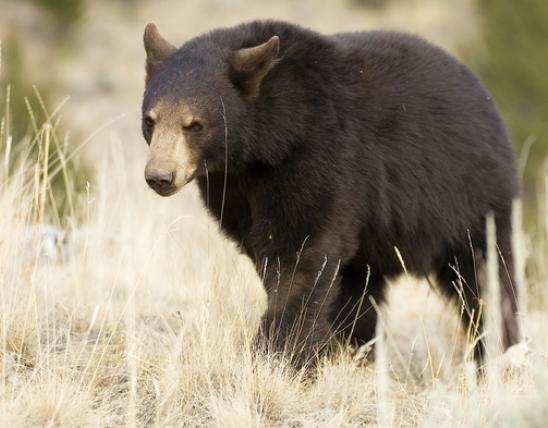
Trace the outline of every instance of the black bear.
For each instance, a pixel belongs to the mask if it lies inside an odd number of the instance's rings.
[[[224,230],[255,263],[268,297],[268,309],[262,320],[260,341],[289,356],[296,365],[305,364],[336,336],[359,346],[374,337],[377,317],[373,302],[383,302],[386,279],[402,274],[404,262],[407,272],[422,277],[433,275],[444,294],[464,303],[463,323],[477,335],[482,329],[480,271],[486,259],[486,214],[494,213],[500,261],[501,301],[503,344],[506,348],[518,340],[516,285],[511,250],[511,208],[520,191],[513,151],[504,125],[489,94],[471,71],[440,49],[416,37],[398,33],[378,31],[324,35],[284,22],[261,21],[215,30],[195,38],[176,48],[161,37],[153,23],[145,28],[146,85],[142,107],[142,130],[150,149],[144,178],[159,195],[169,196],[195,178],[205,204]],[[474,351],[480,361],[484,352],[480,339]]]

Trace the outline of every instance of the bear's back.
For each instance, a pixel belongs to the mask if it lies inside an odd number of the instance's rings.
[[[367,164],[377,163],[377,185],[384,190],[377,193],[376,208],[379,215],[376,226],[386,220],[388,229],[397,224],[401,234],[400,241],[409,243],[408,253],[419,243],[411,239],[417,231],[426,228],[430,230],[429,236],[439,237],[440,242],[455,239],[472,224],[482,225],[485,214],[489,211],[509,210],[512,200],[519,192],[513,150],[503,123],[490,96],[477,77],[464,65],[443,50],[418,37],[394,32],[375,31],[371,32],[343,33],[327,36],[337,47],[342,59],[338,65],[338,73],[343,87],[347,88],[347,110],[352,112],[353,134],[360,136],[360,144],[355,147],[355,158],[372,160]],[[354,167],[358,170],[371,167],[357,161]],[[364,201],[364,210],[370,209]]]

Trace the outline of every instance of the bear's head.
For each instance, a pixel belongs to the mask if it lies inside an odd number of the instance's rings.
[[[147,183],[161,196],[170,196],[198,175],[214,171],[219,172],[236,169],[252,156],[251,149],[239,144],[228,146],[231,141],[245,140],[245,132],[250,133],[250,110],[260,91],[262,81],[276,63],[279,51],[279,40],[276,35],[256,46],[234,49],[215,43],[206,35],[189,41],[178,50],[161,36],[154,24],[148,24],[144,33],[144,42],[146,54],[146,85],[142,108],[142,130],[149,147],[145,176]]]

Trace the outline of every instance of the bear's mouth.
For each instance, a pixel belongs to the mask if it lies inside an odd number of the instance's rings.
[[[187,177],[180,182],[176,179],[172,181],[171,185],[159,184],[153,181],[147,180],[149,187],[155,191],[159,195],[163,197],[168,197],[173,195],[176,193],[198,176],[198,171],[194,171],[189,177]]]
[[[181,188],[174,187],[173,188],[167,189],[153,189],[157,194],[163,197],[168,197],[173,195],[179,191],[180,189]]]

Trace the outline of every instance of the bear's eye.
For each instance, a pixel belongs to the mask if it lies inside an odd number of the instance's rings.
[[[151,117],[147,116],[142,119],[143,131],[146,140],[148,141],[150,138],[154,128],[155,123],[153,119]]]
[[[203,125],[200,122],[196,121],[192,121],[190,124],[182,126],[183,131],[196,132],[198,132],[202,130],[203,129]]]

